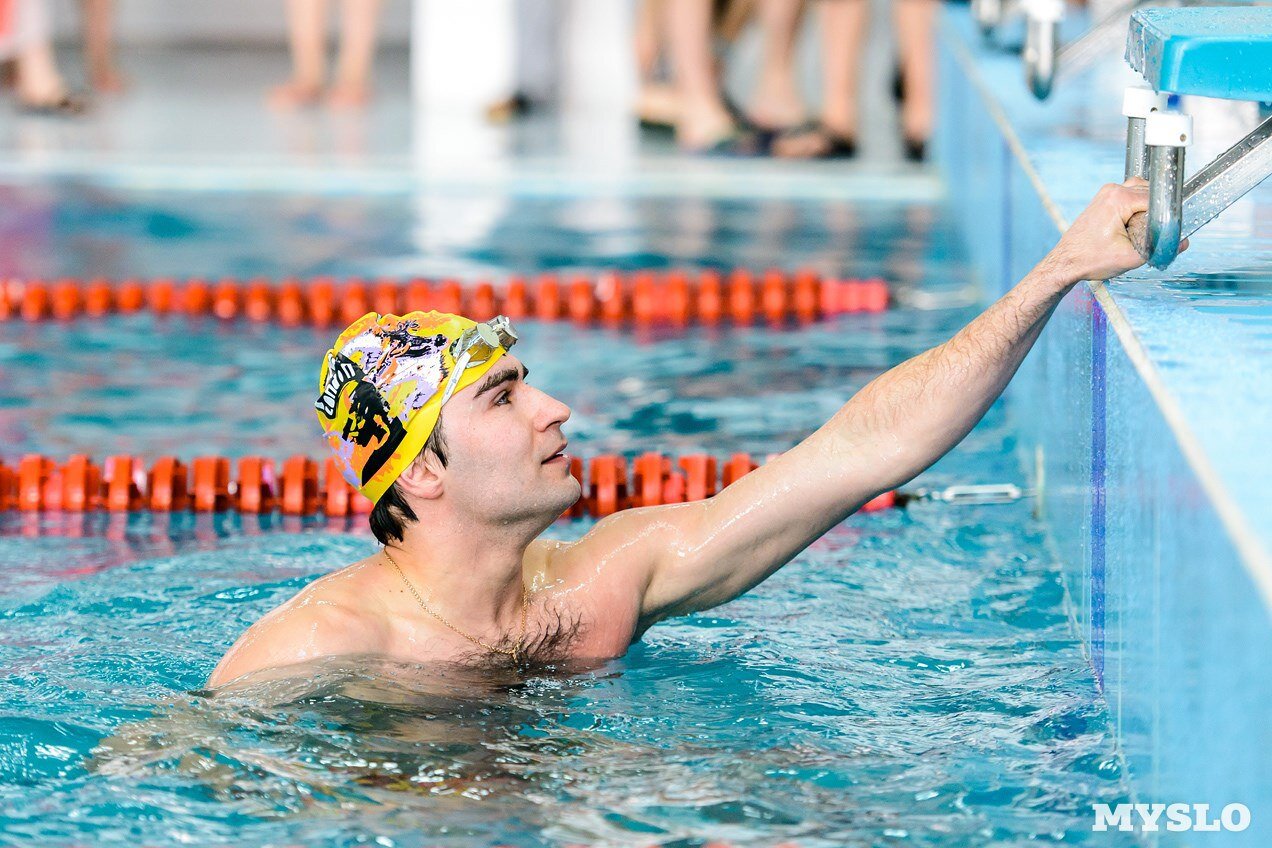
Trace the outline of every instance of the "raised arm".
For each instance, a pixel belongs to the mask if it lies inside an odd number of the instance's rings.
[[[945,343],[896,366],[867,385],[809,438],[706,501],[632,511],[614,516],[594,531],[601,546],[622,545],[630,554],[627,567],[646,570],[641,616],[646,626],[659,618],[705,609],[725,602],[755,586],[875,495],[909,481],[960,442],[1001,394],[1062,297],[1080,280],[1104,280],[1143,264],[1127,235],[1125,222],[1148,205],[1143,180],[1105,186],[1055,247],[1020,283]]]

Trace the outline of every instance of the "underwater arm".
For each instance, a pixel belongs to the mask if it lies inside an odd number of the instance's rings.
[[[722,604],[755,586],[871,498],[907,482],[959,443],[1001,394],[1063,296],[1081,279],[1108,279],[1143,263],[1127,236],[1126,221],[1147,207],[1147,192],[1139,182],[1105,186],[1050,253],[1021,282],[948,341],[887,371],[856,394],[825,424],[797,446],[739,480],[708,501],[649,509],[643,521],[661,524],[657,536],[666,543],[656,558],[641,614],[654,620]]]

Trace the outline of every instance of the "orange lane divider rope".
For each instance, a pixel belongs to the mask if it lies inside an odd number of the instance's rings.
[[[801,322],[807,323],[838,314],[883,312],[891,300],[887,283],[880,279],[826,279],[809,270],[788,274],[776,269],[757,274],[738,268],[726,275],[716,271],[603,273],[599,275],[512,277],[500,286],[485,281],[463,286],[458,280],[337,280],[330,278],[271,280],[138,280],[18,279],[0,280],[0,320],[64,320],[148,311],[159,315],[178,314],[326,329],[346,325],[369,311],[400,314],[418,309],[461,313],[482,321],[501,313],[513,319],[530,318],[577,323],[703,325]]]
[[[332,458],[321,463],[303,455],[292,456],[278,465],[271,459],[251,455],[235,460],[221,456],[200,456],[187,463],[173,457],[161,457],[148,467],[135,456],[112,456],[99,466],[86,455],[74,455],[61,464],[46,456],[31,453],[12,466],[0,462],[0,512],[172,512],[270,514],[337,517],[368,514],[373,504],[345,482]],[[603,517],[624,509],[705,500],[759,466],[747,453],[736,453],[721,463],[713,456],[695,454],[674,458],[656,453],[646,453],[629,462],[618,455],[599,455],[586,460],[570,456],[570,471],[583,487],[583,497],[566,515]],[[861,507],[866,513],[897,506],[897,493],[888,491]]]

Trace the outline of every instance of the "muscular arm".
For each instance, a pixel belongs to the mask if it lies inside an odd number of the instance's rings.
[[[596,528],[598,541],[642,553],[626,560],[645,577],[641,616],[646,625],[663,617],[700,610],[728,601],[759,583],[868,500],[913,478],[960,442],[1003,391],[1060,300],[1081,279],[1107,279],[1142,263],[1126,235],[1125,222],[1148,204],[1145,191],[1138,184],[1105,187],[1052,252],[1016,286],[950,340],[899,365],[870,383],[806,440],[705,502],[624,512]]]

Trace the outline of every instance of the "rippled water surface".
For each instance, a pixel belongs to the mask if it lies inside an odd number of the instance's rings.
[[[0,656],[9,672],[0,683],[0,794],[7,837],[40,843],[195,844],[432,844],[696,844],[710,837],[742,844],[1020,844],[1031,839],[1081,841],[1089,832],[1091,802],[1120,799],[1119,769],[1103,710],[1062,611],[1060,586],[1025,506],[936,509],[850,519],[749,595],[716,610],[656,627],[624,658],[579,674],[542,672],[520,681],[366,662],[297,670],[297,680],[265,684],[231,697],[209,698],[197,691],[220,653],[253,620],[315,576],[370,552],[369,536],[315,531],[252,536],[204,522],[156,531],[141,520],[114,528],[113,538],[8,538],[5,569],[19,575],[4,588]],[[553,528],[562,537],[578,537],[589,525],[578,521]]]
[[[1028,504],[959,508],[931,506],[849,519],[751,593],[716,610],[656,626],[625,657],[594,668],[542,669],[525,678],[385,664],[371,658],[300,668],[289,678],[215,698],[200,688],[217,659],[244,628],[314,578],[373,551],[373,539],[361,528],[204,517],[8,517],[0,528],[0,667],[0,841],[36,844],[700,845],[714,839],[741,845],[1018,845],[1036,842],[1119,844],[1108,834],[1090,834],[1091,803],[1126,800],[1105,709],[1065,616],[1059,577]],[[161,454],[318,452],[311,407],[317,357],[331,339],[315,333],[139,318],[6,329],[0,343],[0,407],[6,458],[22,451]],[[816,427],[878,371],[948,336],[971,312],[902,308],[880,317],[848,317],[797,333],[754,329],[643,334],[527,324],[517,353],[532,367],[532,382],[572,404],[566,431],[578,452],[782,451]],[[1008,416],[999,405],[963,445],[923,477],[926,484],[1020,481]],[[962,270],[944,255],[911,283],[937,291]],[[910,267],[924,268],[947,225],[929,211],[926,227],[939,235],[914,251]],[[557,524],[551,534],[576,539],[591,526],[584,520]]]

